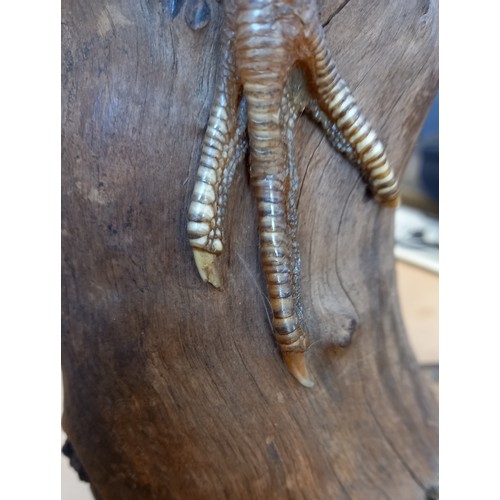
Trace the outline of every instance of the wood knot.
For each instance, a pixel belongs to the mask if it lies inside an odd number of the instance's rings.
[[[211,16],[211,10],[206,0],[188,0],[184,12],[184,18],[186,23],[194,32],[202,29],[209,23]],[[168,11],[172,19],[175,19],[179,14],[187,0],[162,0],[163,6],[163,12]]]
[[[358,328],[359,324],[355,318],[344,316],[339,322],[339,326],[338,345],[341,347],[346,347],[351,344],[354,333]]]
[[[210,20],[211,12],[206,0],[189,0],[186,6],[184,16],[185,20],[187,24],[193,31],[197,31],[203,29],[207,25]]]
[[[358,329],[360,325],[359,319],[355,318],[355,313],[352,314],[345,311],[342,312],[337,311],[328,313],[330,320],[328,329],[323,333],[322,338],[328,344],[344,348],[349,346],[352,342],[354,334]]]

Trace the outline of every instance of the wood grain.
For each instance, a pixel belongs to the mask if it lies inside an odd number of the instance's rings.
[[[316,126],[302,118],[297,129],[297,157],[300,180],[299,230],[302,258],[302,293],[307,326],[313,342],[308,362],[317,386],[306,390],[288,374],[273,340],[263,276],[259,264],[256,208],[244,166],[239,167],[230,196],[227,219],[227,245],[222,258],[224,287],[222,293],[201,282],[193,263],[186,232],[187,213],[213,91],[223,4],[209,1],[210,21],[206,27],[193,32],[180,14],[172,19],[167,8],[155,0],[62,1],[62,133],[63,285],[62,356],[64,387],[64,427],[99,499],[192,499],[247,498],[424,499],[426,490],[437,484],[437,404],[421,377],[407,340],[398,304],[392,247],[393,211],[376,206],[356,170],[334,153]],[[437,4],[431,0],[318,2],[328,41],[340,71],[386,146],[392,166],[401,174],[437,87]],[[354,331],[353,343],[347,348],[334,347]]]

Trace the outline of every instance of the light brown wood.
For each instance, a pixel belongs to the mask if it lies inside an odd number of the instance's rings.
[[[201,282],[194,265],[186,232],[186,217],[213,91],[223,4],[210,2],[211,20],[203,30],[192,31],[181,14],[173,20],[158,1],[63,1],[62,141],[63,187],[63,328],[64,428],[100,499],[199,498],[422,499],[437,482],[437,404],[421,376],[406,337],[398,304],[392,247],[393,211],[379,207],[368,194],[358,172],[333,151],[316,126],[303,118],[297,129],[297,157],[300,179],[299,230],[302,258],[302,291],[307,327],[313,342],[307,361],[317,386],[307,390],[293,379],[282,362],[268,321],[264,279],[259,266],[256,208],[244,168],[239,168],[230,197],[227,225],[228,244],[222,258],[223,292]],[[318,3],[336,65],[386,145],[391,164],[401,173],[437,87],[437,4],[425,1],[358,1]],[[332,345],[354,329],[353,342],[346,349]]]
[[[402,314],[407,327],[409,339],[415,353],[418,363],[426,365],[439,363],[439,278],[437,274],[404,262],[398,261],[396,265],[398,288],[400,293]]]

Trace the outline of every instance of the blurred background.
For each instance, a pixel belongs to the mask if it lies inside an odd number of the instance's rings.
[[[417,145],[408,165],[401,183],[402,205],[397,209],[395,221],[395,250],[399,292],[402,311],[409,337],[423,372],[427,378],[437,398],[439,377],[439,341],[438,337],[439,277],[439,95],[437,95],[426,119]]]

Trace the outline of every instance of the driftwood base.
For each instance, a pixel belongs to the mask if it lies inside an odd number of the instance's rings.
[[[64,387],[64,427],[99,499],[216,499],[220,498],[399,499],[430,499],[437,484],[437,404],[421,377],[405,335],[396,291],[393,252],[393,211],[379,207],[368,194],[358,173],[333,151],[316,126],[304,119],[299,123],[296,140],[300,182],[299,234],[302,256],[302,290],[307,329],[313,342],[307,359],[316,387],[307,390],[293,379],[282,362],[268,320],[264,280],[259,267],[256,208],[243,165],[239,170],[229,199],[228,242],[222,260],[223,292],[201,282],[194,265],[186,233],[186,216],[213,91],[222,5],[210,1],[210,22],[203,29],[192,31],[181,14],[172,19],[166,1],[63,1],[63,142],[63,322],[62,355]],[[390,1],[318,2],[334,58],[366,114],[387,145],[389,159],[399,172],[407,161],[437,86],[437,6],[433,1]],[[335,345],[353,333],[351,344],[343,349]]]

